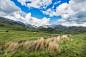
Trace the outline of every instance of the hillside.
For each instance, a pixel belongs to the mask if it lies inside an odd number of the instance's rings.
[[[18,31],[30,31],[31,33],[31,31],[35,32],[37,30],[29,28],[29,26],[27,26],[23,23],[21,22],[8,19],[0,17],[0,29],[5,29],[5,31],[15,30]]]
[[[0,27],[9,28],[9,30],[24,30],[22,31],[26,30],[33,31],[41,32],[50,33],[63,34],[73,34],[86,33],[86,27],[84,27],[78,26],[80,27],[73,26],[67,27],[60,25],[45,25],[37,27],[37,26],[29,24],[25,24],[21,22],[8,19],[0,17]]]
[[[11,28],[12,29],[16,29],[16,30],[20,28],[22,28],[23,29],[25,25],[23,23],[19,22],[14,22],[13,20],[7,19],[0,17],[0,27]]]
[[[21,22],[12,20],[10,19],[5,18],[1,17],[0,18],[0,23],[5,23],[13,25],[18,25],[25,26],[25,24]]]
[[[28,26],[23,26],[25,24],[22,23],[20,24],[20,21],[19,23],[12,21],[7,20],[3,18],[0,18],[0,57],[58,57],[56,56],[61,57],[86,57],[86,33],[83,33],[85,29],[85,27],[66,27],[59,25],[52,26],[57,28],[56,29],[50,28],[52,27],[44,28],[41,26],[41,27],[37,29],[31,29],[26,27]],[[75,30],[79,30],[77,29],[84,30],[79,34],[77,34],[77,33],[73,35],[68,33],[70,32],[68,31],[70,30],[74,32],[74,31],[76,32]],[[66,38],[62,38],[62,36],[65,36],[62,34],[66,34],[67,36]],[[21,24],[22,24],[23,24],[22,26]],[[66,29],[70,29],[68,30]],[[73,30],[71,30],[72,28]],[[72,33],[71,31],[70,33]],[[63,31],[60,31],[61,30]],[[65,30],[67,31],[64,31]],[[7,31],[9,32],[6,32]],[[82,33],[84,34],[81,34]]]

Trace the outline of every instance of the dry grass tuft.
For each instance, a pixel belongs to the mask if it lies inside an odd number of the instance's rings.
[[[20,48],[23,47],[27,50],[30,48],[33,42],[32,40],[28,40],[26,41],[22,41],[19,45]]]
[[[24,47],[27,47],[30,43],[32,41],[27,40],[29,41],[25,41],[23,44]]]
[[[70,36],[66,35],[62,35],[61,38],[61,40],[68,40],[68,37]]]
[[[71,39],[71,42],[75,40]]]
[[[19,43],[18,42],[14,42],[13,45],[12,49],[17,49],[19,47]]]
[[[19,48],[23,47],[24,43],[23,45],[24,42],[20,42],[22,43],[19,43]]]
[[[49,38],[45,40],[45,48],[47,48],[49,44],[50,41],[51,43],[51,38]]]
[[[51,41],[55,41],[56,39],[56,37],[52,37],[51,40]]]
[[[53,51],[57,50],[58,52],[59,46],[60,45],[54,42],[49,42],[49,44],[48,49]]]
[[[29,48],[33,48],[32,45],[34,41],[29,41],[25,43],[27,45],[24,45],[24,48],[26,48],[27,52]]]
[[[31,46],[34,47],[36,46],[39,41],[40,40],[35,40]]]
[[[61,55],[61,49],[59,47],[58,51],[58,55]]]
[[[38,38],[37,44],[35,48],[35,50],[42,49],[44,46],[44,38],[40,38],[39,40]]]
[[[15,42],[9,42],[5,44],[5,49],[11,49],[15,50],[15,49],[24,47],[27,51],[31,51],[36,50],[36,51],[41,50],[47,49],[47,48],[51,51],[58,51],[58,54],[61,54],[61,50],[60,49],[59,44],[56,43],[61,42],[61,40],[65,39],[65,40],[69,41],[69,39],[67,35],[62,35],[61,37],[59,36],[46,39],[42,38],[41,38],[37,40],[32,40],[22,41],[21,43]],[[73,39],[70,40],[73,41]]]
[[[60,36],[58,36],[55,40],[56,42],[60,42]]]
[[[13,50],[18,48],[19,47],[19,43],[17,42],[9,42],[5,44],[5,49],[13,49]]]
[[[69,41],[69,39],[66,40]]]
[[[9,46],[10,44],[10,43],[9,41],[8,43],[6,43],[4,47],[5,47],[6,50]]]

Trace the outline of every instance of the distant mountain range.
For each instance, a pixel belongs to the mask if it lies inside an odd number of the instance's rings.
[[[28,28],[35,29],[42,28],[46,28],[50,27],[54,29],[54,30],[67,31],[73,31],[86,30],[86,27],[84,27],[78,26],[80,27],[73,26],[67,27],[60,25],[45,25],[37,27],[37,26],[29,24],[25,24],[19,21],[17,21],[11,20],[6,18],[0,17],[0,21],[4,20],[2,21],[5,21],[2,23],[7,23],[17,25],[23,26]],[[1,24],[0,23],[0,25],[1,25]]]
[[[19,21],[15,21],[7,18],[0,17],[0,21],[3,21],[7,23],[11,23],[23,26],[27,26],[25,24]]]

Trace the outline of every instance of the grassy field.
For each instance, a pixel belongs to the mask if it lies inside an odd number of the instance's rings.
[[[7,42],[12,41],[16,41],[21,42],[23,40],[35,40],[42,37],[45,38],[49,38],[54,36],[58,36],[58,34],[51,34],[38,32],[33,32],[25,31],[21,31],[9,30],[10,29],[8,28],[0,28],[0,44],[5,44]],[[8,32],[4,32],[6,31],[8,30],[10,31]]]
[[[69,35],[69,38],[68,39],[64,39],[59,41],[56,41],[57,39],[58,34],[52,34],[37,32],[21,31],[8,30],[10,31],[8,32],[4,32],[10,28],[6,29],[8,28],[1,28],[0,26],[0,57],[86,57],[86,34],[81,34]],[[11,49],[14,47],[7,48],[7,50],[4,46],[8,44],[14,44],[12,45],[16,47],[15,49]],[[46,48],[46,43],[47,43],[47,47]],[[24,44],[27,43],[29,44]],[[18,49],[17,47],[18,44]],[[46,42],[50,42],[48,43]],[[29,41],[26,41],[27,40]]]

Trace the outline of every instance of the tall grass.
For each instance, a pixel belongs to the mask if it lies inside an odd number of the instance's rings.
[[[0,46],[1,47],[0,50],[0,57],[4,57],[2,56],[7,57],[86,57],[86,48],[85,50],[86,46],[86,43],[85,45],[86,41],[85,42],[86,39],[86,35],[81,35],[83,36],[79,35],[70,35],[69,39],[68,37],[66,38],[61,39],[63,35],[62,36],[58,36],[50,38],[44,39],[43,37],[36,40],[24,40],[20,42],[15,42],[17,41],[5,43],[4,48],[6,49],[2,50],[3,47]]]
[[[5,44],[5,49],[13,49],[13,50],[18,48],[19,47],[19,43],[17,42],[9,42]]]
[[[58,36],[57,37],[47,38],[49,39],[44,39],[43,37],[37,40],[30,40],[22,41],[21,43],[15,42],[9,42],[4,45],[5,49],[11,49],[16,50],[21,48],[22,49],[23,48],[27,50],[28,51],[42,51],[47,49],[54,52],[55,51],[57,51],[59,55],[61,52],[59,45],[59,42],[63,39],[61,39],[63,36],[62,37]],[[67,37],[63,38],[66,39],[66,38]],[[68,40],[68,37],[67,38]]]

